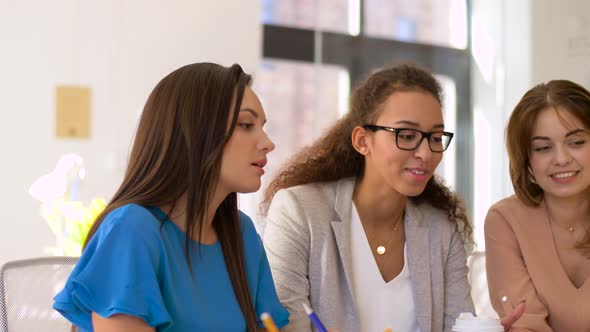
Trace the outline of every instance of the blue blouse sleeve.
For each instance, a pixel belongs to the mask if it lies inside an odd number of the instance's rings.
[[[143,218],[112,216],[117,210],[107,216],[90,242],[70,276],[64,288],[54,299],[54,308],[75,325],[87,330],[92,330],[91,312],[95,312],[103,317],[109,317],[115,314],[126,314],[141,318],[149,325],[153,327],[169,324],[171,320],[163,301],[158,280],[158,270],[163,256],[158,227],[151,225],[156,222],[146,209]]]
[[[262,313],[269,313],[279,329],[288,324],[289,320],[289,313],[281,304],[277,295],[268,260],[261,240],[251,220],[247,215],[240,213],[241,224],[246,234],[244,235],[246,246],[249,243],[256,247],[257,269],[257,274],[258,278],[256,287],[255,300],[255,309],[259,319]],[[259,320],[259,326],[263,327],[262,322]]]

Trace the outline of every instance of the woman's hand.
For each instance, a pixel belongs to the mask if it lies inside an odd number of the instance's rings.
[[[506,332],[510,331],[511,328],[514,323],[521,317],[524,312],[525,308],[525,302],[521,302],[506,316],[501,319],[501,323],[504,328],[504,331]]]

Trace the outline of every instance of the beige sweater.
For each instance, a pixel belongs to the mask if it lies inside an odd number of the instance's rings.
[[[496,203],[489,211],[485,223],[486,259],[490,298],[493,306],[500,316],[505,315],[510,306],[501,302],[502,296],[507,296],[511,304],[516,305],[522,301],[526,301],[525,313],[514,325],[512,331],[534,331],[579,332],[590,331],[590,284],[588,280],[578,288],[573,285],[562,265],[555,245],[551,227],[544,204],[537,207],[526,206],[514,196]]]

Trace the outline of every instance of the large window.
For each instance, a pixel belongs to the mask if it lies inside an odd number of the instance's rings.
[[[349,83],[348,72],[343,68],[338,66],[317,64],[287,60],[265,60],[256,75],[253,88],[258,94],[265,108],[268,118],[266,129],[277,148],[268,155],[268,161],[262,187],[264,189],[283,163],[295,153],[305,146],[310,144],[342,115],[346,112],[349,89]],[[258,206],[263,196],[263,189],[256,193],[240,196],[240,207],[243,211],[261,221]],[[264,223],[258,222],[258,227]]]
[[[442,46],[463,49],[467,48],[467,5],[465,0],[365,0],[363,6],[365,15],[364,26],[367,35],[374,37],[393,39],[410,42]]]
[[[278,147],[269,157],[269,172],[263,185],[270,180],[279,166],[303,146],[313,141],[347,109],[347,98],[351,88],[375,69],[395,62],[410,61],[431,69],[442,84],[445,94],[445,125],[455,132],[455,138],[437,172],[464,197],[471,212],[472,204],[472,168],[470,77],[470,61],[468,40],[468,2],[463,0],[262,0],[263,6],[263,62],[256,76],[255,88],[261,96],[269,119],[268,130]],[[241,196],[241,208],[256,216],[261,193]]]
[[[278,25],[311,30],[328,31],[340,33],[345,33],[358,34],[359,16],[359,1],[339,0],[262,0],[263,6],[263,24]]]

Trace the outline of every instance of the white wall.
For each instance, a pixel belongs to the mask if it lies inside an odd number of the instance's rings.
[[[473,58],[472,77],[475,163],[474,176],[474,212],[475,233],[479,250],[485,250],[483,222],[488,209],[493,203],[512,193],[508,170],[508,162],[505,150],[504,127],[514,105],[531,84],[530,62],[531,58],[531,33],[530,18],[531,12],[529,0],[512,1],[508,0],[496,1],[477,0],[473,2],[472,17],[472,34]]]
[[[532,36],[532,80],[534,84],[554,79],[568,79],[583,85],[590,90],[590,0],[534,0],[532,4],[532,28],[534,32]]]
[[[39,202],[28,194],[28,188],[38,177],[51,171],[60,156],[67,153],[78,153],[85,159],[87,177],[81,189],[81,197],[86,200],[98,196],[110,197],[121,180],[138,116],[150,91],[165,74],[182,65],[202,61],[218,62],[227,66],[238,61],[249,73],[257,69],[261,51],[260,2],[235,0],[213,1],[176,0],[163,2],[151,0],[112,0],[90,1],[62,0],[3,1],[0,18],[0,149],[2,156],[0,171],[0,205],[2,212],[0,223],[0,264],[10,259],[43,255],[43,248],[54,244],[54,237],[39,214]],[[91,140],[59,140],[55,138],[55,88],[57,84],[85,85],[92,88],[92,111]]]

